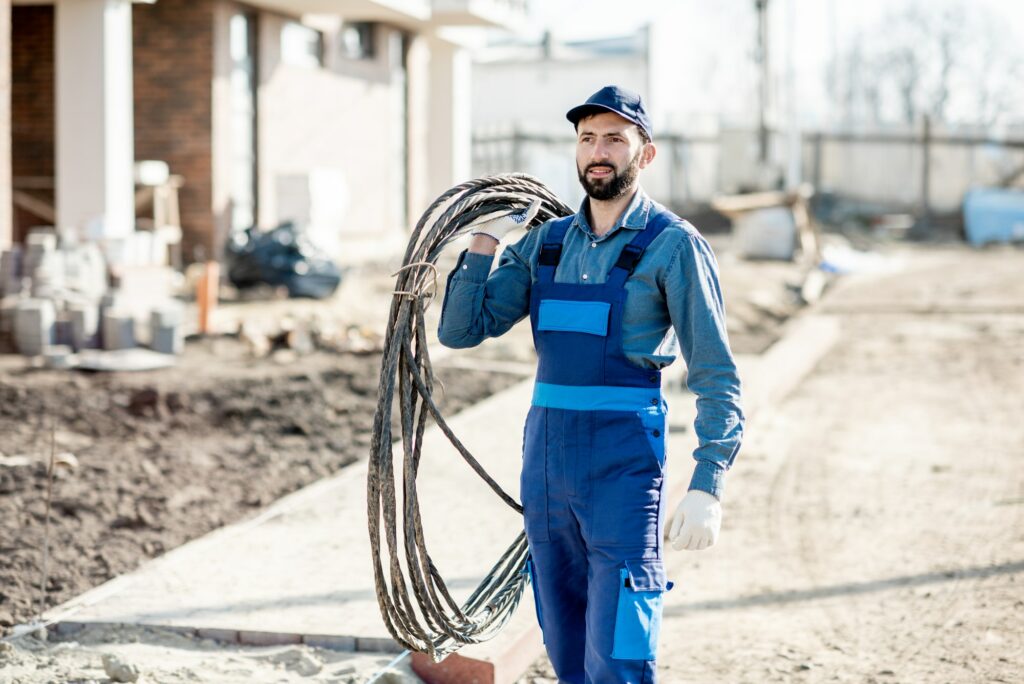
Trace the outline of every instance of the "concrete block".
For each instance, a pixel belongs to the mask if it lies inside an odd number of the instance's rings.
[[[181,327],[179,326],[166,327],[162,326],[151,327],[151,339],[150,348],[154,351],[166,354],[180,354],[184,348],[184,339]]]
[[[135,347],[134,318],[129,314],[114,310],[110,310],[103,313],[102,324],[102,341],[104,350],[114,350],[129,349]]]
[[[356,638],[351,636],[314,635],[303,635],[302,639],[302,643],[316,648],[320,648],[338,651],[351,652],[356,650]]]
[[[184,308],[179,302],[170,301],[153,307],[150,318],[152,325],[167,327],[181,325],[184,319]]]
[[[259,646],[269,646],[299,644],[303,643],[301,635],[292,633],[283,633],[240,630],[238,633],[238,639],[240,643],[248,645]]]
[[[57,248],[57,236],[55,231],[51,229],[42,228],[38,228],[29,231],[25,239],[25,244],[28,249],[35,250],[43,252],[52,251]]]
[[[239,643],[239,630],[212,628],[197,628],[196,635],[200,638],[213,640],[218,642],[229,643]]]
[[[76,349],[95,348],[99,346],[99,307],[96,303],[84,302],[74,302],[69,305],[68,315],[71,325],[71,344]]]
[[[44,347],[54,343],[56,316],[55,306],[52,301],[39,299],[26,299],[19,302],[15,316],[15,342],[19,352],[25,355],[34,356],[41,354]]]
[[[85,623],[69,621],[62,621],[54,624],[51,628],[56,630],[59,635],[72,635],[81,631],[86,628],[87,624]]]
[[[356,637],[356,651],[363,652],[390,653],[402,653],[405,649],[392,639],[387,637]]]
[[[72,347],[65,345],[52,345],[43,348],[44,363],[48,368],[57,369],[66,369],[74,367],[75,363],[75,357]]]
[[[177,634],[187,637],[197,637],[197,629],[193,627],[168,625],[144,625],[156,630]]]
[[[8,250],[4,250],[0,255],[0,296],[4,296],[17,293],[21,290],[22,263],[22,252],[19,247],[15,246]]]

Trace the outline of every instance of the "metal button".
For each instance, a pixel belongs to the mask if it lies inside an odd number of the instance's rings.
[[[657,406],[659,402],[660,401],[656,398],[652,398],[649,403],[653,406]]]
[[[654,431],[653,429],[653,436],[656,437],[660,437],[661,435],[661,434],[660,430],[655,429]]]
[[[468,265],[464,264],[462,266],[463,271],[464,270],[468,270]]]
[[[589,245],[593,248],[596,248],[597,244],[596,242],[591,242],[591,245]]]
[[[587,280],[588,279],[588,275],[587,274],[583,274],[582,277],[583,280]]]

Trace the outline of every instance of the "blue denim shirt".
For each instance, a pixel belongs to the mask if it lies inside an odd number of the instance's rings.
[[[723,299],[717,272],[717,263],[709,245],[691,224],[684,222],[666,229],[650,244],[625,286],[627,292],[623,323],[623,347],[627,358],[641,367],[662,368],[672,362],[678,349],[687,363],[687,386],[698,397],[695,430],[699,444],[693,455],[697,462],[690,485],[720,498],[724,472],[732,465],[741,443],[744,419],[740,403],[740,382],[727,337]],[[461,348],[476,346],[486,338],[500,336],[529,314],[531,284],[537,277],[537,258],[550,222],[532,230],[502,252],[497,269],[490,273],[493,257],[463,251],[447,283],[439,330],[440,341],[448,347]],[[556,282],[591,284],[603,282],[622,249],[646,224],[652,203],[641,188],[635,195],[614,228],[600,237],[594,235],[586,216],[587,198],[583,202],[566,235],[561,260],[555,276]]]

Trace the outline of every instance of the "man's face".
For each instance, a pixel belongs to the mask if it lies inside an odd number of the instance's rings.
[[[612,112],[605,112],[581,119],[577,127],[576,161],[579,180],[589,197],[596,200],[613,200],[633,190],[640,169],[646,166],[653,157],[653,145],[645,145],[635,124]]]

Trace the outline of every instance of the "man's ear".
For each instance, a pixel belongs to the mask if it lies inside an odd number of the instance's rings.
[[[656,155],[656,146],[652,143],[644,143],[640,153],[639,166],[640,168],[644,168],[652,162]]]

